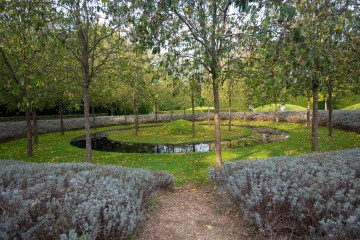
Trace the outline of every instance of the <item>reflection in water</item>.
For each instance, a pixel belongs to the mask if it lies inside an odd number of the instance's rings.
[[[101,132],[92,137],[92,149],[94,150],[111,152],[132,153],[179,153],[202,152],[215,151],[215,142],[203,143],[172,144],[155,144],[137,143],[119,142],[110,140],[106,137],[110,132]],[[246,147],[264,143],[279,141],[288,137],[288,134],[282,131],[263,127],[250,127],[255,133],[249,136],[232,140],[221,141],[222,149]],[[81,136],[72,140],[71,145],[81,148],[86,148],[85,137]]]
[[[118,142],[110,140],[106,137],[97,137],[92,139],[92,148],[93,150],[113,152],[130,153],[178,153],[201,152],[207,152],[211,151],[210,144],[206,143],[201,143],[179,144],[154,144],[134,143]],[[71,141],[71,145],[81,148],[85,148],[86,144],[85,139],[81,138],[79,139],[75,139]]]

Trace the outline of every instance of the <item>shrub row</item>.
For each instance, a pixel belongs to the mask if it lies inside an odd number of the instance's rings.
[[[284,235],[315,239],[360,239],[360,149],[332,152],[320,154],[312,154],[295,157],[279,157],[256,161],[247,161],[227,162],[223,169],[210,169],[210,177],[218,185],[225,187],[230,199],[242,210],[245,218],[255,224],[262,233],[274,238]]]
[[[173,184],[173,177],[165,172],[151,172],[146,170],[134,169],[105,165],[79,164],[35,164],[16,161],[0,161],[0,239],[106,239],[127,239],[133,234],[139,222],[142,218],[144,206],[152,193],[155,189],[168,187]]]

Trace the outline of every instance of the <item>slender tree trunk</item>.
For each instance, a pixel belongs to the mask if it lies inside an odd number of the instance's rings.
[[[92,153],[91,134],[91,130],[90,111],[90,101],[89,90],[87,86],[85,86],[83,87],[83,91],[84,111],[84,123],[85,127],[86,143],[86,162],[88,163],[92,163]]]
[[[310,114],[311,116],[310,112],[311,108],[310,93],[308,91],[307,96],[307,128],[310,128],[311,123],[311,119]]]
[[[328,113],[328,136],[330,136],[330,138],[333,134],[333,103],[332,88],[330,83],[329,90],[328,107],[329,112]]]
[[[173,121],[173,109],[171,107],[171,117],[170,121]]]
[[[195,104],[194,94],[192,91],[191,96],[192,112],[192,138],[196,137],[195,136],[195,110],[194,112]]]
[[[247,112],[248,106],[249,108],[248,103],[248,93],[245,94],[244,107],[244,115],[243,120],[245,124],[247,120],[247,114],[246,114]]]
[[[231,131],[232,117],[232,113],[231,109],[232,105],[232,100],[231,89],[229,89],[229,106],[228,119],[229,117],[228,122],[228,126],[229,124],[228,129],[230,131]]]
[[[138,136],[139,134],[139,120],[138,109],[138,105],[136,97],[134,97],[134,113],[135,117],[134,115],[135,119],[134,118],[135,126],[135,135]]]
[[[313,96],[313,105],[312,124],[312,143],[311,147],[312,151],[316,152],[318,149],[318,84],[317,80],[314,80],[312,88]]]
[[[92,153],[91,132],[90,109],[90,95],[89,91],[91,78],[90,75],[90,71],[89,54],[90,52],[88,32],[87,33],[86,29],[80,28],[78,34],[82,49],[81,57],[81,61],[83,74],[83,78],[82,87],[84,107],[84,118],[86,146],[86,163],[92,163]],[[80,17],[77,20],[78,23],[81,23]],[[82,2],[85,6],[86,1]]]
[[[221,139],[220,119],[219,97],[219,85],[216,81],[216,74],[214,78],[214,73],[213,75],[213,84],[214,104],[214,109],[215,113],[214,114],[215,134],[215,141],[216,159],[216,163],[217,167],[222,167],[223,165],[222,158]]]
[[[277,98],[275,101],[275,123],[278,124],[279,118],[278,109]]]
[[[186,111],[185,107],[184,106],[183,113],[183,119],[185,119],[186,115],[185,111]]]
[[[244,124],[247,120],[247,113],[246,115],[247,111],[247,107],[245,103],[244,108],[244,114],[243,118]]]
[[[34,144],[38,144],[39,143],[38,136],[38,131],[37,116],[36,108],[33,108],[32,115],[33,113],[33,130]]]
[[[60,121],[60,129],[61,135],[64,135],[64,120],[63,109],[63,105],[62,100],[59,105]]]
[[[327,101],[328,103],[328,101],[325,97],[324,100],[324,110],[328,110]]]
[[[127,112],[126,107],[124,111],[125,111],[125,126],[129,125],[128,124],[127,116]]]
[[[158,105],[156,100],[155,102],[155,121],[157,125],[158,123]]]
[[[28,105],[25,110],[26,119],[26,123],[27,129],[26,127],[27,137],[27,156],[29,157],[33,157],[33,150],[32,133],[31,116],[30,108]]]
[[[208,126],[209,128],[211,124],[210,113],[210,102],[211,101],[207,100],[208,110]]]
[[[95,110],[94,106],[92,106],[92,110],[93,124],[93,130],[95,134],[96,128],[96,121]]]

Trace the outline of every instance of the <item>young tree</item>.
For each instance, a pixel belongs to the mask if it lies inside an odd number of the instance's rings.
[[[30,2],[20,1],[5,1],[0,4],[1,11],[0,18],[0,71],[1,91],[5,93],[8,97],[7,103],[9,107],[15,107],[25,111],[27,130],[27,154],[29,157],[33,156],[33,148],[31,118],[31,110],[35,107],[39,93],[44,85],[40,83],[44,78],[44,74],[50,66],[51,58],[46,52],[46,44],[50,27],[51,5],[47,2],[34,1]]]
[[[330,79],[334,69],[339,67],[342,63],[331,60],[334,55],[341,55],[342,48],[333,48],[336,42],[346,42],[346,37],[336,37],[336,28],[340,26],[352,31],[353,27],[348,17],[358,13],[358,7],[356,3],[352,1],[338,1],[334,2],[330,1],[289,1],[295,8],[297,13],[292,28],[291,42],[292,46],[289,50],[291,54],[289,54],[293,60],[293,66],[301,69],[303,75],[311,81],[304,81],[304,87],[310,86],[313,98],[312,133],[311,150],[318,151],[318,106],[319,92],[328,85],[327,79]],[[344,21],[340,19],[348,19]]]
[[[57,36],[61,43],[65,45],[67,50],[70,51],[74,58],[79,64],[74,66],[81,71],[82,75],[78,82],[82,89],[84,113],[84,121],[86,136],[86,162],[92,162],[91,146],[90,101],[90,95],[89,91],[90,85],[95,76],[103,70],[112,58],[113,53],[117,50],[117,46],[121,38],[119,33],[120,25],[119,21],[124,21],[128,18],[126,4],[117,3],[112,3],[108,1],[86,0],[77,0],[71,1],[59,0],[60,7],[57,9],[61,30]],[[121,9],[117,4],[121,4]]]
[[[224,70],[225,64],[225,60],[229,52],[237,48],[241,42],[241,28],[243,23],[248,20],[245,13],[248,9],[248,1],[227,1],[223,0],[203,1],[192,1],[188,0],[170,1],[160,0],[158,1],[136,1],[142,8],[143,14],[140,19],[142,25],[139,29],[143,36],[152,31],[164,39],[163,43],[163,47],[168,47],[169,51],[178,50],[179,53],[190,58],[195,58],[195,62],[200,63],[211,75],[211,82],[213,89],[215,116],[216,148],[216,164],[218,167],[222,166],[221,141],[219,106],[219,91],[220,81],[219,77]]]

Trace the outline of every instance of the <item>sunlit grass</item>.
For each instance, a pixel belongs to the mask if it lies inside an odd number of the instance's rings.
[[[265,106],[258,107],[253,110],[256,112],[260,112],[275,111],[275,104],[269,104],[267,105],[263,105]],[[306,108],[305,108],[301,106],[289,104],[285,104],[285,111],[306,111]],[[278,104],[277,107],[278,107],[278,111],[280,111],[280,108],[281,104]]]
[[[357,104],[356,104],[343,108],[343,110],[356,110],[360,109],[360,103],[359,103]]]
[[[97,164],[113,164],[130,167],[142,168],[156,170],[166,170],[175,176],[177,185],[189,181],[199,183],[208,183],[208,168],[215,165],[215,152],[199,153],[151,154],[123,153],[93,151],[93,162]],[[26,155],[26,139],[20,139],[8,142],[0,145],[0,159],[7,159],[22,160],[34,162],[85,162],[85,150],[71,146],[70,141],[74,138],[84,134],[84,130],[78,130],[76,131],[69,131],[63,136],[58,133],[45,134],[40,136],[40,143],[34,147],[34,157],[29,159]],[[224,161],[239,159],[251,160],[277,156],[293,156],[311,152],[311,132],[304,125],[285,123],[281,123],[277,124],[268,122],[251,122],[246,124],[266,126],[276,128],[287,131],[290,135],[289,138],[283,141],[243,148],[224,150],[223,155]],[[327,137],[327,129],[319,127],[319,152],[360,147],[360,135],[356,133],[335,129],[333,138]],[[120,129],[125,128],[122,126],[108,127],[96,129],[98,131]],[[139,132],[145,131],[145,128],[141,128]],[[242,124],[242,122],[234,122],[234,124]],[[223,129],[223,135],[228,130]],[[224,120],[224,124],[228,123]]]
[[[139,133],[139,136],[136,136],[133,129],[115,132],[108,135],[108,138],[112,140],[124,142],[130,142],[153,143],[163,144],[170,143],[174,144],[194,142],[203,142],[214,141],[215,137],[214,131],[214,127],[203,124],[195,123],[195,138],[192,137],[192,124],[190,121],[182,120],[178,120],[169,123],[165,123],[163,126],[147,128],[143,128]],[[222,139],[225,140],[233,139],[252,134],[252,130],[242,127],[236,126],[232,127],[232,131],[228,131],[228,126],[221,126],[222,134]]]

